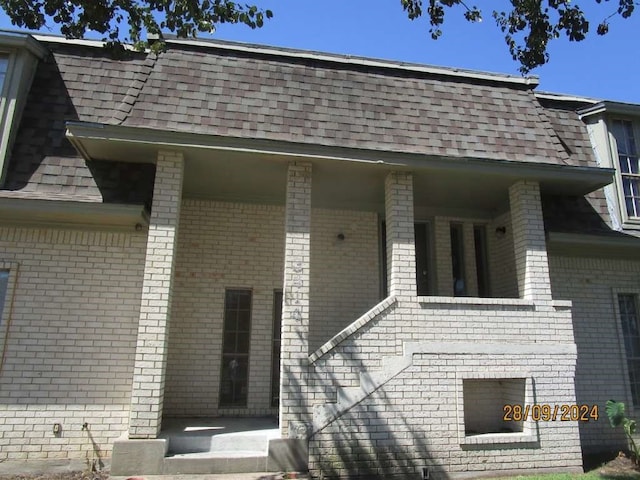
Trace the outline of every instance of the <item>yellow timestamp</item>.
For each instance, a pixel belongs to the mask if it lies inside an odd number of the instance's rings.
[[[525,405],[517,404],[505,404],[503,407],[503,420],[516,422],[532,420],[535,421],[579,421],[584,422],[599,420],[599,412],[598,405],[579,404],[564,404],[560,405],[542,404]]]

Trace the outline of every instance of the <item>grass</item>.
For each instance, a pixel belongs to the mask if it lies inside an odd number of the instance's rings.
[[[640,480],[640,473],[628,472],[615,475],[600,475],[597,469],[581,474],[573,474],[563,473],[551,474],[519,476],[500,479],[501,480]]]

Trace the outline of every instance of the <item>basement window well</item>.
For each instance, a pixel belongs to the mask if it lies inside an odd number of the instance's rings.
[[[485,378],[467,378],[461,379],[461,402],[459,402],[460,438],[462,444],[496,444],[530,442],[535,441],[532,422],[517,413],[521,407],[526,405],[531,396],[527,394],[531,389],[531,383],[529,379],[524,376]]]

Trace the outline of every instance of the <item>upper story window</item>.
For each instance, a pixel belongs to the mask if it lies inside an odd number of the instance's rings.
[[[5,54],[0,53],[0,93],[2,92],[5,81],[5,76],[6,78],[9,62],[9,56]]]
[[[627,216],[631,218],[640,218],[640,163],[638,155],[638,148],[636,142],[636,138],[640,138],[633,122],[626,120],[613,120],[611,124],[611,131],[616,141],[620,176],[621,180],[623,203]]]

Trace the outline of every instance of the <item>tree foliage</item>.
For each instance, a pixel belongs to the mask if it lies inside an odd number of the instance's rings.
[[[122,47],[122,43],[130,43],[139,49],[149,47],[149,42],[145,38],[145,33],[162,38],[162,32],[170,31],[182,39],[196,37],[198,33],[209,33],[214,31],[216,25],[224,23],[243,24],[253,28],[262,27],[265,19],[272,18],[272,11],[260,9],[256,6],[236,3],[230,0],[0,0],[0,5],[8,15],[15,26],[38,30],[46,26],[49,18],[59,25],[61,33],[68,38],[84,38],[88,30],[100,33],[109,47]],[[123,25],[128,25],[128,34],[121,31]],[[154,48],[162,48],[162,42],[154,43]]]
[[[61,33],[70,38],[83,38],[88,30],[99,32],[108,46],[121,48],[123,43],[131,43],[139,49],[150,47],[146,34],[162,37],[162,32],[171,32],[182,38],[196,37],[198,33],[213,32],[217,24],[228,23],[243,24],[253,28],[261,27],[265,20],[272,17],[272,12],[249,4],[240,4],[230,0],[0,0],[0,6],[8,15],[15,26],[36,30],[46,27],[49,20],[59,24]],[[491,15],[503,33],[512,57],[519,63],[521,72],[525,73],[549,61],[548,44],[552,40],[566,34],[570,41],[582,41],[590,31],[590,22],[579,5],[569,0],[509,0],[510,8],[502,10],[492,10]],[[463,0],[399,0],[410,19],[427,16],[432,39],[441,37],[446,13],[453,9],[460,9],[465,19],[472,22],[482,21],[483,13],[477,6],[468,6]],[[610,18],[618,16],[628,19],[633,13],[638,0],[579,0],[612,6],[607,18],[598,19],[597,34],[603,35],[608,32]],[[152,48],[162,48],[162,42],[157,42]]]
[[[590,22],[579,5],[571,0],[510,0],[511,10],[492,10],[492,16],[503,33],[513,59],[519,63],[521,72],[526,73],[538,66],[545,64],[549,60],[548,45],[551,40],[566,35],[570,41],[581,41],[585,39],[590,30]],[[430,35],[435,40],[443,34],[441,28],[444,23],[446,11],[456,7],[462,8],[464,17],[471,22],[483,21],[482,11],[476,6],[469,7],[463,0],[400,0],[410,19],[415,19],[423,15],[425,8],[430,24]],[[629,18],[638,4],[635,0],[594,0],[599,4],[611,4],[613,11],[605,18],[600,19],[596,31],[601,36],[609,31],[609,19],[618,16]]]

